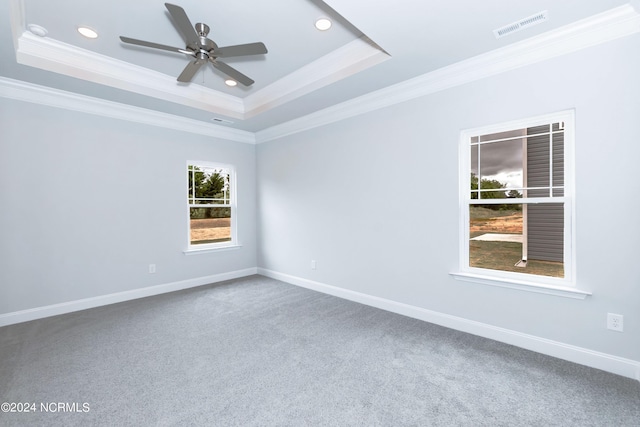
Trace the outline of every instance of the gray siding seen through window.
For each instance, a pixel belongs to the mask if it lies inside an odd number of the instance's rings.
[[[563,196],[564,172],[564,133],[557,124],[553,124],[553,133],[527,137],[526,164],[526,187],[545,187],[540,189],[528,189],[528,197],[538,197]],[[526,208],[526,230],[528,247],[527,254],[528,259],[563,262],[564,246],[564,205],[560,203],[546,203],[544,204],[529,204]],[[529,129],[527,134],[539,133],[535,130]]]

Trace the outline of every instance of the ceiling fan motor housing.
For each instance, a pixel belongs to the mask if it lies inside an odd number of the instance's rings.
[[[206,60],[210,57],[215,57],[214,52],[218,47],[213,41],[207,38],[207,36],[210,30],[209,26],[203,23],[197,23],[194,27],[198,36],[197,44],[193,44],[188,46],[195,54],[196,57],[203,60]]]

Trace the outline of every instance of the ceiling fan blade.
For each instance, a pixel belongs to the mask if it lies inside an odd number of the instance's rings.
[[[226,64],[215,60],[211,57],[209,61],[210,61],[213,66],[228,76],[237,81],[245,86],[251,86],[255,81],[243,74],[237,70]]]
[[[204,61],[198,59],[189,63],[184,69],[180,75],[177,79],[180,82],[190,82],[196,73],[200,68]]]
[[[261,42],[253,43],[222,47],[215,50],[215,54],[219,57],[233,57],[249,55],[264,54],[268,53],[266,46]]]
[[[198,36],[186,13],[182,7],[168,3],[165,3],[165,7],[167,8],[170,13],[183,36],[185,41],[187,45],[197,44],[199,40]]]
[[[168,51],[181,53],[192,54],[192,52],[179,48],[169,46],[151,42],[140,40],[122,36],[120,36],[121,41],[125,43],[137,45],[147,47],[164,50]]]

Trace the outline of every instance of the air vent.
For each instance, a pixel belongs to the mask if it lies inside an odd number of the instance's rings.
[[[507,35],[541,23],[547,21],[548,17],[548,11],[544,11],[504,26],[498,29],[492,30],[496,38],[500,38]]]
[[[216,117],[214,117],[211,119],[214,123],[225,124],[230,124],[235,123],[232,121]]]

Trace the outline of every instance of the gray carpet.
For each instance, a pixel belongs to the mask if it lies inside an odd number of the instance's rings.
[[[293,286],[258,275],[218,284],[0,328],[0,402],[36,402],[36,413],[0,413],[0,425],[65,425],[143,426],[148,425],[245,426],[640,426],[640,384],[636,381]],[[44,403],[52,412],[43,412],[40,403]]]

